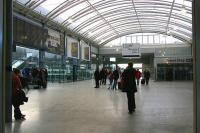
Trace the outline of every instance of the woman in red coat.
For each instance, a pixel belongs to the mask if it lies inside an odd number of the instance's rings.
[[[12,103],[14,107],[14,116],[16,120],[19,119],[24,119],[25,115],[22,114],[20,108],[20,102],[18,100],[17,95],[16,97],[17,90],[22,89],[22,85],[20,79],[20,71],[19,69],[15,69],[13,70],[12,81]]]
[[[135,75],[137,81],[137,85],[139,85],[139,81],[141,77],[141,71],[140,73],[139,69],[137,69]]]

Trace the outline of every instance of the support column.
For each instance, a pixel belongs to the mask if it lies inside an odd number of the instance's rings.
[[[12,120],[12,57],[13,39],[13,9],[12,0],[4,0],[3,8],[4,8],[4,28],[3,34],[5,41],[4,39],[4,44],[3,48],[4,52],[3,56],[4,60],[3,65],[3,72],[5,77],[4,86],[3,86],[5,89],[5,122],[11,122]]]
[[[45,66],[45,51],[41,50],[39,50],[39,68],[44,68]]]
[[[193,75],[193,82],[194,89],[193,93],[194,101],[193,103],[194,107],[194,118],[193,116],[194,122],[194,133],[200,133],[200,68],[199,70],[200,62],[200,28],[200,1],[198,0],[194,0],[193,3],[193,19],[192,23],[193,27],[193,45],[192,43],[193,49],[193,70],[194,68]]]
[[[91,45],[89,45],[89,60],[88,69],[91,69],[92,62],[92,58]]]
[[[4,133],[4,120],[5,122],[4,115],[4,94],[3,96],[4,92],[3,81],[5,80],[3,74],[3,65],[0,65],[0,132],[3,133]],[[3,64],[3,48],[4,44],[3,39],[4,34],[3,29],[3,22],[4,18],[3,11],[4,6],[3,5],[3,0],[0,0],[0,64]]]
[[[106,59],[104,55],[102,58],[103,66],[104,69],[106,64]]]

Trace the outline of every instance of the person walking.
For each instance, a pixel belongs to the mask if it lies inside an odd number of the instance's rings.
[[[137,89],[135,79],[135,75],[136,71],[133,67],[133,63],[129,62],[131,63],[128,63],[128,66],[126,70],[125,68],[124,75],[124,89],[126,90],[128,102],[128,109],[130,114],[132,114],[135,110],[136,106],[135,101],[135,94],[137,91]]]
[[[139,83],[141,76],[141,71],[140,73],[139,69],[136,70],[136,75],[135,76],[137,81],[137,85],[139,85]]]
[[[117,82],[119,78],[119,74],[117,69],[116,68],[113,72],[114,83],[113,84],[113,91],[114,89],[117,90],[117,86],[116,88],[117,84]]]
[[[103,77],[104,79],[104,68],[102,68],[101,72],[100,70],[99,79],[100,85],[101,85],[105,84],[102,82],[104,82]]]
[[[108,78],[109,76],[109,81],[110,83],[108,89],[112,89],[113,79],[113,75],[112,70],[110,70],[109,74]]]
[[[144,72],[144,77],[146,85],[148,85],[150,76],[150,73],[146,68]]]
[[[95,88],[99,88],[99,83],[100,75],[98,67],[94,73],[95,83],[96,84]]]

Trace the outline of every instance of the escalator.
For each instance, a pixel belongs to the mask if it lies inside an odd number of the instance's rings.
[[[18,68],[26,61],[20,60],[14,60],[12,63],[12,68]]]
[[[33,67],[37,66],[38,62],[38,58],[36,57],[31,57],[33,56],[26,58],[27,59],[23,58],[25,59],[13,60],[12,63],[12,68],[24,69],[22,68],[26,67]]]

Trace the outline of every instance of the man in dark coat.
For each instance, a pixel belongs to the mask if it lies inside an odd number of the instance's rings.
[[[117,81],[119,78],[119,74],[117,68],[113,71],[114,82],[113,87],[112,89],[115,90],[113,89],[117,90],[116,85],[117,87]]]
[[[150,72],[149,71],[145,69],[144,73],[144,77],[146,85],[148,85],[150,76]]]
[[[96,85],[95,88],[99,88],[99,83],[100,75],[98,67],[94,73],[94,76]]]
[[[136,70],[133,67],[133,63],[128,63],[128,67],[129,68],[125,69],[124,74],[124,86],[127,94],[128,104],[128,109],[130,114],[132,114],[135,110],[136,107],[135,102],[135,92],[137,92],[137,89],[135,79],[135,74]]]

